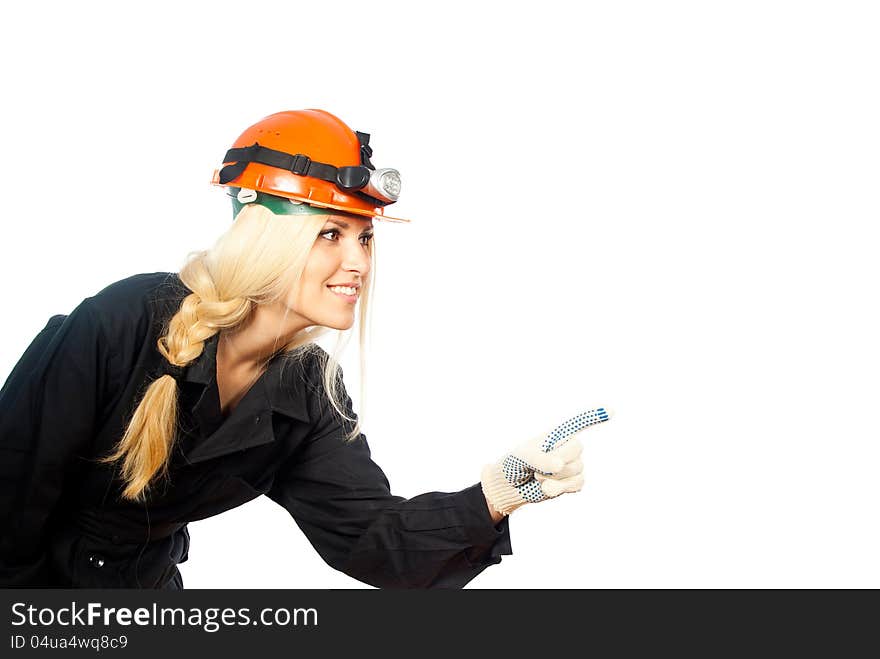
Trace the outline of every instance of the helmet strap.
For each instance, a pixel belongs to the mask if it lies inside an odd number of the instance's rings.
[[[359,141],[361,153],[361,164],[366,167],[372,170],[376,170],[370,161],[370,158],[373,154],[372,148],[369,145],[370,135],[359,131],[355,131],[357,137]]]
[[[369,180],[371,170],[375,170],[371,164],[339,167],[315,161],[303,154],[290,154],[265,147],[256,143],[249,146],[229,149],[222,162],[229,163],[220,169],[218,178],[220,185],[225,185],[239,178],[244,172],[249,163],[257,163],[285,170],[297,175],[314,178],[332,183],[349,194],[356,192],[360,195],[366,194],[362,190]],[[369,135],[357,132],[361,147],[361,160],[368,162],[372,151],[368,144]],[[365,195],[374,206],[385,206],[390,202]]]

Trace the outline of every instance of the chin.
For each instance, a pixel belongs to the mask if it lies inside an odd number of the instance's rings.
[[[341,330],[349,330],[354,324],[354,314],[349,319],[323,319],[315,323],[316,324],[330,329]]]

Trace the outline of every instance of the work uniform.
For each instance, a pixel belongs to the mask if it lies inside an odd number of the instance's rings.
[[[507,518],[494,526],[479,483],[454,493],[431,492],[408,499],[390,494],[388,479],[371,459],[366,437],[343,441],[352,424],[342,422],[322,391],[320,358],[327,353],[311,345],[299,359],[279,353],[226,419],[221,413],[216,378],[217,334],[205,342],[202,354],[185,368],[174,367],[158,352],[157,341],[189,291],[174,272],[132,275],[83,301],[67,316],[53,316],[20,359],[0,393],[0,587],[183,588],[177,564],[186,561],[189,539],[186,523],[216,515],[265,494],[287,510],[328,565],[376,587],[461,587],[511,551]],[[107,455],[119,441],[148,384],[165,373],[176,378],[179,390],[178,430],[169,466],[169,477],[153,486],[145,503],[122,500],[118,464],[98,464],[94,458]],[[351,398],[343,395],[348,416],[353,417]]]

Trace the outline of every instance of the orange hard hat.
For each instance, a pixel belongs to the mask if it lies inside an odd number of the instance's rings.
[[[396,201],[400,190],[400,175],[394,168],[376,169],[369,160],[372,155],[368,134],[353,131],[337,117],[323,110],[311,109],[275,113],[262,119],[244,131],[234,143],[224,158],[222,167],[214,172],[212,184],[260,192],[315,206],[378,219],[406,222],[410,221],[385,215],[384,207]]]

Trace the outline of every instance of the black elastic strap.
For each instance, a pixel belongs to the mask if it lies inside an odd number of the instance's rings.
[[[361,154],[361,164],[372,170],[376,170],[370,161],[370,157],[374,154],[369,144],[370,135],[359,131],[355,131],[357,137],[359,141]]]
[[[256,143],[247,147],[229,149],[224,157],[224,162],[235,162],[225,166],[220,171],[219,183],[225,184],[238,178],[243,172],[247,165],[252,162],[271,166],[286,170],[298,175],[313,177],[333,183],[337,183],[337,170],[335,166],[317,162],[302,154],[293,155],[267,148]]]
[[[180,381],[187,366],[179,366],[172,364],[166,360],[162,360],[161,364],[148,373],[148,377],[153,381],[158,379],[165,375],[171,375],[175,380]]]
[[[389,202],[369,196],[361,190],[369,182],[369,170],[374,168],[369,161],[372,151],[368,144],[370,135],[358,132],[358,138],[361,145],[362,166],[348,166],[339,168],[335,166],[311,160],[308,156],[301,154],[294,155],[268,148],[255,143],[249,146],[229,149],[224,157],[224,162],[233,163],[221,167],[219,174],[219,184],[225,185],[237,179],[244,171],[249,163],[259,163],[289,171],[297,175],[306,176],[333,183],[342,190],[353,194],[379,206],[386,206]]]

